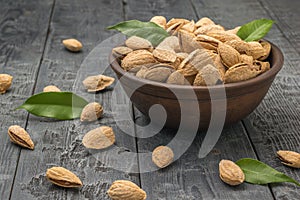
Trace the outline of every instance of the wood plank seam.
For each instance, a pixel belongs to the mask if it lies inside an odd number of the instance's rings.
[[[258,153],[252,140],[249,134],[252,131],[248,130],[247,124],[246,126],[245,122],[246,123],[243,119],[241,122],[242,122],[242,126],[246,133],[248,141],[250,142],[253,152],[254,151],[256,158],[256,159],[260,160],[259,154]],[[275,200],[276,198],[274,193],[270,184],[267,184],[271,194],[274,199]]]
[[[50,27],[51,23],[56,0],[53,0],[52,6],[51,9],[50,16],[48,22],[48,26],[45,39],[43,45],[43,47],[42,54],[37,66],[38,68],[37,73],[36,71],[35,81],[33,85],[32,92],[31,94],[33,95],[35,91],[37,80],[41,65],[43,60],[44,54],[46,47],[47,42],[49,37],[50,29]],[[10,192],[9,199],[11,200],[15,183],[15,181],[18,169],[20,157],[21,157],[22,151],[24,149],[20,149],[18,155],[17,163],[16,165],[16,169],[14,173],[14,175]],[[30,114],[28,113],[27,115],[24,129],[26,130],[28,124],[29,116]]]
[[[137,136],[137,129],[135,124],[136,122],[135,114],[134,109],[135,109],[133,104],[131,102],[131,106],[130,106],[132,114],[132,119],[134,123],[133,127],[135,134],[134,132],[135,138],[134,137],[135,143],[135,148],[137,153],[139,153],[138,141]],[[126,0],[121,0],[122,2],[122,7],[123,17],[124,21],[128,20],[128,18],[126,14],[126,10],[127,4]],[[141,175],[142,174],[138,173],[138,177],[139,181],[138,185],[141,187],[142,187],[141,179]],[[137,155],[137,166],[139,167],[137,167],[140,172],[140,170],[139,155],[138,157]]]

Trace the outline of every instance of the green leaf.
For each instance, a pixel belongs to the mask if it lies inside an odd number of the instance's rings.
[[[152,22],[143,22],[136,20],[132,20],[128,21],[125,21],[109,27],[106,28],[110,30],[111,30],[115,29],[130,37],[131,36],[136,36],[144,38],[151,42],[153,46],[156,46],[167,37],[169,36],[168,32],[166,32],[163,28]]]
[[[265,19],[259,19],[250,22],[242,26],[237,33],[238,36],[243,40],[247,42],[260,40],[261,39],[268,33],[272,26],[274,22],[273,20]]]
[[[249,158],[245,158],[238,160],[236,163],[243,171],[245,175],[245,181],[254,184],[266,184],[271,183],[286,182],[290,182],[300,186],[300,183],[286,175],[263,163],[257,160]]]
[[[17,109],[24,109],[33,115],[58,119],[61,120],[67,120],[76,118],[80,117],[81,112],[85,105],[89,104],[86,100],[81,97],[76,95],[71,92],[44,92],[39,94],[34,95],[27,99],[24,104],[18,107]]]

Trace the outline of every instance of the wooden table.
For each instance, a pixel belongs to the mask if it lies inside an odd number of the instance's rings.
[[[218,162],[222,159],[236,160],[246,157],[256,158],[300,181],[300,171],[283,166],[274,154],[281,148],[300,152],[300,80],[299,76],[300,48],[300,1],[288,0],[256,0],[252,1],[246,0],[196,0],[186,1],[164,0],[122,0],[42,0],[38,1],[26,0],[0,1],[0,73],[7,73],[14,76],[13,85],[6,95],[1,95],[0,124],[0,200],[59,199],[109,199],[106,192],[113,181],[119,179],[131,180],[142,187],[147,192],[149,200],[166,199],[174,200],[209,199],[300,199],[300,188],[288,183],[262,186],[245,183],[237,187],[231,187],[223,183],[218,176]],[[124,149],[118,153],[125,156],[129,152],[148,152],[160,144],[167,144],[174,135],[173,130],[165,130],[151,138],[142,139],[130,136],[117,127],[113,115],[111,101],[112,89],[95,95],[105,109],[104,117],[95,123],[84,125],[77,120],[69,121],[57,121],[33,116],[24,111],[15,111],[14,109],[32,95],[41,92],[44,87],[52,83],[65,91],[73,91],[74,85],[79,85],[77,72],[82,62],[92,49],[103,40],[115,34],[115,32],[106,30],[107,26],[129,19],[149,20],[153,15],[164,15],[169,19],[173,17],[181,17],[196,20],[206,15],[226,27],[232,28],[258,18],[269,18],[277,21],[267,38],[281,48],[285,57],[285,64],[262,103],[252,114],[242,121],[224,129],[221,137],[211,153],[202,160],[197,157],[204,133],[199,132],[190,148],[172,165],[162,170],[145,173],[128,173],[110,168],[110,155],[105,151],[101,152],[100,159],[96,159],[81,144],[82,137],[87,131],[100,125],[108,125],[114,128],[117,141],[116,145]],[[82,179],[84,186],[80,189],[63,189],[52,185],[45,179],[45,170],[54,165],[63,166],[73,171]],[[10,142],[7,133],[8,126],[16,124],[25,127],[37,146],[34,151],[23,149]],[[83,42],[84,48],[82,52],[74,54],[65,50],[61,44],[61,40],[70,37],[77,38]],[[136,159],[118,165],[123,166],[137,165],[142,172],[143,164]],[[137,123],[141,123],[146,119],[135,109],[132,115]],[[92,96],[81,89],[77,93],[90,100]],[[100,67],[107,67],[107,56],[99,55],[103,60]],[[133,126],[128,127],[133,133],[138,132],[138,128]],[[119,96],[120,100],[129,103],[126,97]],[[114,75],[108,70],[108,74]]]

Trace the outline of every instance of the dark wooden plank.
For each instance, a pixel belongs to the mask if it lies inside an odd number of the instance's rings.
[[[220,139],[214,150],[208,156],[203,159],[198,158],[199,149],[205,133],[199,132],[194,142],[186,152],[186,153],[170,166],[165,169],[141,174],[141,185],[148,195],[149,199],[244,199],[251,199],[255,198],[262,199],[273,199],[268,187],[245,184],[235,188],[230,187],[224,184],[218,177],[218,162],[222,159],[226,159],[237,160],[243,157],[256,157],[246,133],[241,123],[237,124],[224,130]],[[169,19],[173,17],[180,17],[197,20],[198,17],[209,16],[219,22],[220,17],[215,12],[209,2],[196,2],[192,5],[187,1],[148,1],[144,2],[138,1],[127,1],[125,8],[125,12],[128,19],[133,19],[148,20],[155,15],[164,15]],[[164,129],[158,134],[152,137],[143,139],[138,138],[138,148],[139,152],[150,153],[156,146],[168,144],[173,138],[175,134],[173,130]],[[153,167],[149,156],[144,159],[143,155],[139,156],[140,169],[141,172]],[[137,111],[135,111],[135,117],[137,124],[147,124],[147,119]],[[137,135],[143,129],[137,126]],[[224,7],[226,5],[220,1],[218,6]],[[238,19],[229,19],[234,22],[238,24]],[[178,142],[188,142],[181,138]],[[196,9],[197,15],[195,13]]]
[[[235,161],[241,158],[248,157],[256,158],[250,142],[245,134],[245,130],[240,122],[230,127],[224,129],[218,142],[209,155],[200,160],[198,156],[200,147],[206,132],[199,132],[191,145],[185,153],[176,161],[171,165],[164,169],[152,172],[141,174],[141,183],[143,187],[147,192],[150,199],[182,199],[187,200],[210,199],[253,199],[257,198],[264,199],[273,199],[268,187],[249,184],[246,183],[236,187],[232,187],[225,184],[219,179],[218,164],[221,159],[227,159]],[[153,137],[144,139],[139,139],[138,144],[139,152],[149,153],[156,147],[160,145],[165,145],[174,139],[175,132],[171,130],[165,129]],[[144,116],[137,115],[137,124],[143,124],[145,120]],[[149,162],[140,162],[141,171],[148,167]],[[186,138],[182,138],[176,142],[184,144],[180,147],[185,148]],[[179,150],[180,149],[175,149],[175,152]]]
[[[80,64],[99,43],[114,33],[104,30],[107,26],[123,20],[122,6],[121,1],[99,1],[65,0],[56,2],[50,28],[51,30],[44,58],[38,78],[35,93],[41,92],[45,85],[54,84],[66,91],[73,91],[91,101],[99,101],[104,107],[104,117],[96,122],[88,124],[81,123],[77,120],[69,121],[57,121],[30,116],[28,123],[28,131],[32,133],[33,139],[36,143],[36,148],[33,152],[23,151],[20,158],[20,163],[14,187],[12,199],[108,199],[106,192],[113,181],[119,179],[129,179],[139,184],[138,175],[121,171],[127,171],[131,168],[137,168],[137,160],[126,159],[128,154],[135,151],[135,139],[121,131],[114,119],[114,112],[118,110],[112,109],[111,96],[113,92],[112,88],[97,94],[89,94],[83,89],[81,81],[88,75],[94,75],[104,70],[108,65],[109,46],[103,46],[103,54],[93,55],[93,60],[86,61],[87,66]],[[116,135],[116,146],[103,151],[89,151],[82,146],[81,141],[86,132],[101,125],[108,125],[113,127]],[[45,175],[46,169],[56,165],[62,166],[74,172],[80,177],[84,184],[80,190],[68,190],[57,187],[46,181]],[[74,37],[82,41],[84,46],[83,51],[79,53],[71,53],[65,50],[61,44],[61,40],[69,37]],[[120,91],[115,93],[120,104],[129,102]],[[112,75],[112,71],[106,69],[105,74]],[[133,126],[126,128],[134,132]],[[115,170],[118,166],[120,171]]]
[[[300,62],[299,55],[299,25],[299,13],[297,9],[299,6],[299,1],[293,1],[283,2],[277,1],[261,2],[266,11],[266,13],[276,21],[276,27],[281,33],[280,37],[271,32],[269,36],[271,38],[276,37],[278,46],[280,46],[285,55],[285,62],[283,70],[276,78],[265,99],[255,112],[244,121],[259,157],[263,161],[299,181],[300,177],[299,171],[282,165],[276,157],[276,151],[283,149],[300,152],[299,144],[300,138],[299,133],[300,129],[299,118],[300,118],[299,105],[300,100],[299,97],[300,92],[299,77],[299,70],[297,70]],[[300,199],[300,188],[291,184],[273,184],[272,188],[274,195],[277,199]]]
[[[276,21],[277,26],[288,41],[288,43],[286,44],[293,46],[295,50],[299,53],[300,53],[300,26],[299,13],[300,1],[286,0],[288,1],[273,0],[275,1],[268,0],[266,1],[260,1],[262,5],[266,10],[271,17]]]
[[[278,149],[287,149],[299,151],[299,146],[297,142],[299,139],[299,108],[299,70],[297,70],[300,62],[299,54],[291,43],[295,43],[295,38],[290,41],[290,34],[297,33],[297,22],[292,22],[291,29],[285,33],[284,23],[291,19],[284,17],[284,11],[296,9],[298,3],[289,1],[289,3],[276,1],[278,2],[269,1],[266,6],[264,2],[254,1],[243,1],[231,0],[220,6],[223,1],[202,1],[206,6],[204,10],[210,9],[214,10],[216,20],[220,23],[230,28],[258,18],[269,18],[273,19],[277,22],[266,37],[272,42],[277,45],[283,51],[285,58],[285,63],[283,69],[276,78],[267,95],[255,112],[244,121],[251,140],[257,153],[259,159],[277,169],[286,173],[299,180],[299,173],[295,170],[282,166],[276,158],[275,154]],[[282,199],[299,199],[299,189],[290,184],[283,184],[273,185],[272,183],[271,188],[275,198]],[[299,14],[295,11],[295,20]],[[217,14],[222,12],[222,16]],[[201,9],[198,13],[202,13]]]
[[[11,74],[14,78],[11,89],[5,94],[0,96],[0,130],[1,134],[0,145],[0,195],[2,200],[9,199],[21,148],[11,143],[7,134],[8,126],[16,124],[25,127],[26,124],[27,114],[14,111],[15,108],[22,103],[25,99],[31,95],[33,89],[44,47],[50,15],[52,7],[53,1],[42,1],[34,2],[15,0],[17,1],[0,1],[0,73],[6,73]]]

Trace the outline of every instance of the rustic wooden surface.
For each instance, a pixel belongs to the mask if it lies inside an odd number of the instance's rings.
[[[263,0],[226,0],[193,0],[189,1],[149,0],[145,1],[133,0],[114,1],[78,0],[26,1],[22,0],[8,1],[0,0],[0,73],[8,73],[14,76],[13,85],[6,95],[1,95],[0,122],[0,200],[39,199],[109,199],[105,192],[114,180],[121,179],[131,180],[141,186],[148,193],[148,199],[155,200],[172,199],[300,199],[300,188],[290,184],[271,184],[267,186],[244,184],[237,187],[229,187],[218,179],[218,162],[222,159],[237,160],[244,157],[257,158],[300,181],[300,171],[282,166],[275,156],[277,149],[286,149],[300,151],[300,121],[299,106],[300,98],[299,58],[300,26],[299,1]],[[166,144],[174,137],[173,130],[165,129],[151,138],[136,138],[142,129],[139,125],[147,123],[147,119],[136,110],[131,110],[129,101],[119,89],[114,93],[112,87],[106,91],[95,94],[87,94],[82,87],[81,82],[86,76],[105,70],[104,74],[113,75],[111,69],[107,69],[109,45],[118,42],[116,38],[106,41],[108,47],[94,54],[89,54],[100,42],[115,34],[104,29],[108,26],[127,19],[149,20],[153,15],[164,15],[169,19],[173,17],[182,17],[195,20],[207,15],[217,22],[227,27],[235,27],[251,20],[263,17],[274,19],[276,23],[267,38],[281,48],[285,57],[284,67],[277,77],[264,100],[256,110],[243,121],[224,129],[221,137],[211,153],[202,160],[197,157],[199,149],[205,133],[200,132],[184,155],[170,166],[162,170],[145,173],[127,173],[125,169],[135,169],[136,172],[145,170],[146,166],[138,157],[128,157],[131,152],[151,152],[156,146]],[[105,108],[104,117],[95,123],[83,124],[77,120],[61,122],[32,116],[23,111],[13,110],[31,95],[41,92],[44,86],[54,84],[65,91],[73,91],[91,101],[99,101]],[[98,153],[87,151],[80,143],[84,133],[100,125],[109,125],[114,128],[117,139],[116,148]],[[75,172],[82,179],[84,186],[80,189],[67,190],[51,185],[44,177],[46,169],[56,165],[63,166]],[[22,125],[30,133],[36,145],[35,151],[22,149],[10,142],[6,132],[8,127],[14,124]],[[70,53],[61,46],[61,39],[75,37],[83,42],[85,48],[79,53]],[[123,113],[123,107],[114,107],[111,103],[114,94],[120,105],[128,105],[137,126],[124,116],[119,119],[115,119],[116,112]],[[94,62],[83,62],[87,55],[96,58]],[[110,159],[112,152],[124,158],[119,160]],[[119,166],[118,170],[111,166]]]

